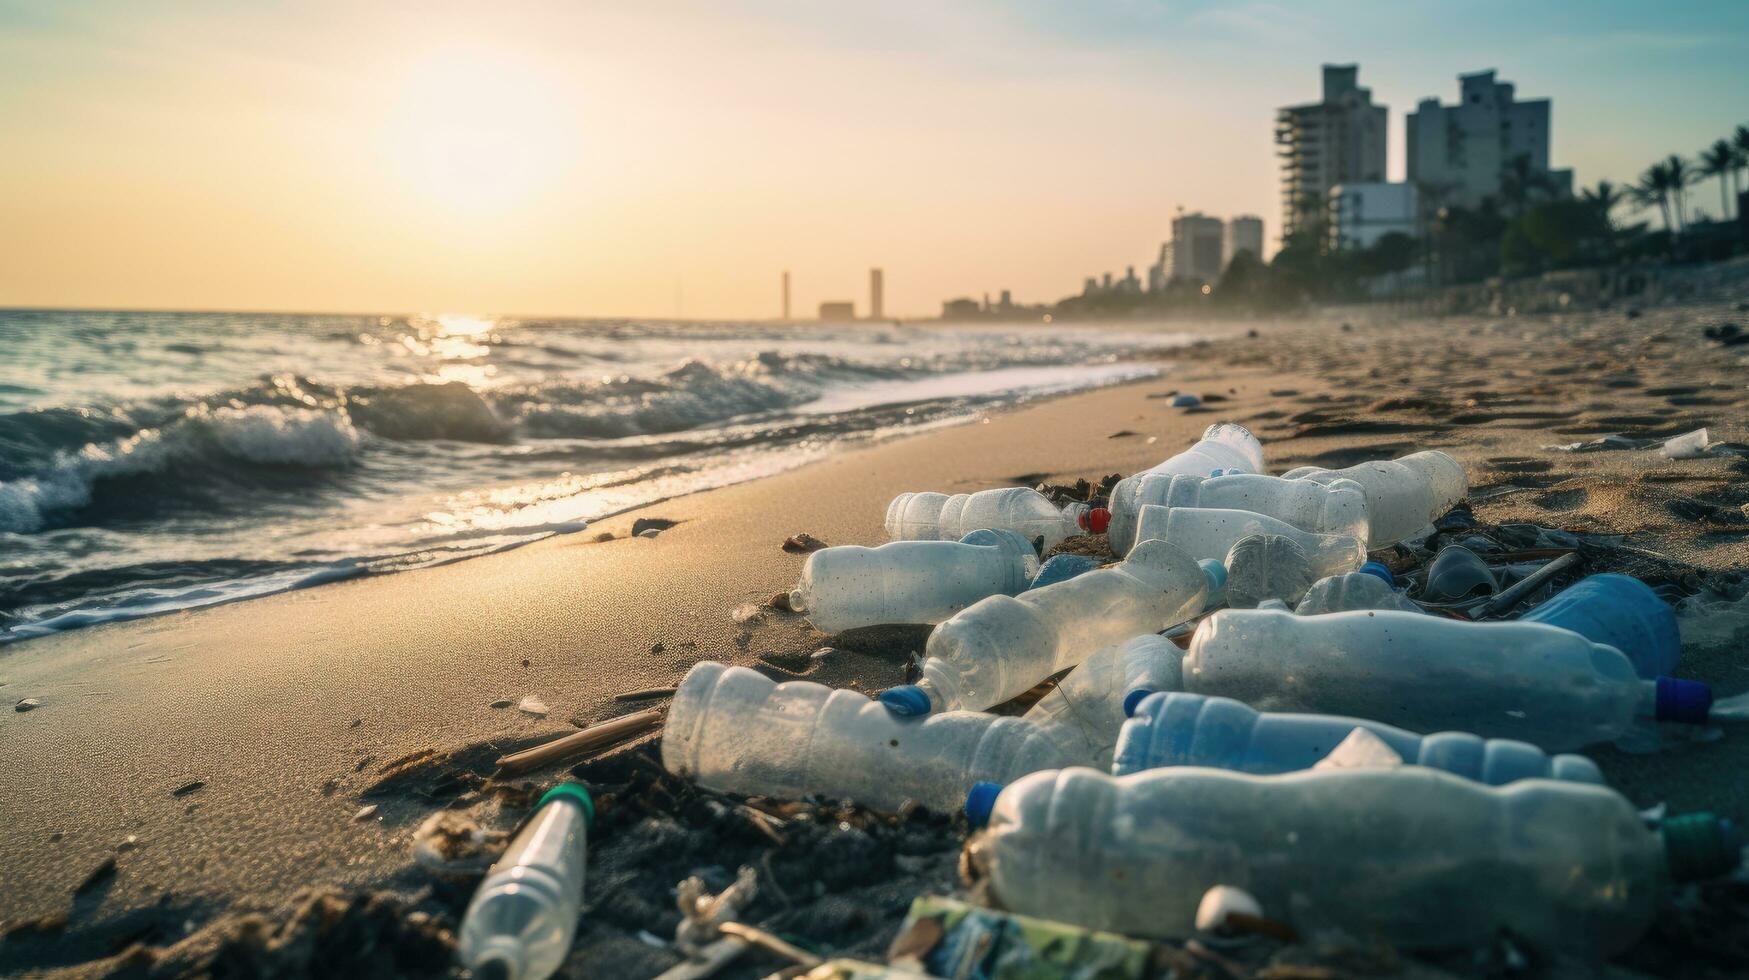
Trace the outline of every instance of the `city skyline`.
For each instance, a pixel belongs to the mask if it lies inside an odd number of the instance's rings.
[[[512,315],[673,316],[682,282],[689,316],[773,318],[772,271],[792,271],[794,312],[864,292],[870,267],[888,270],[887,315],[933,316],[942,298],[1007,288],[1028,304],[1076,294],[1088,269],[1124,269],[1158,250],[1178,206],[1215,215],[1280,214],[1272,118],[1279,107],[1314,100],[1321,63],[1358,63],[1375,102],[1389,107],[1387,181],[1404,179],[1404,118],[1424,98],[1449,98],[1455,76],[1494,69],[1525,93],[1558,102],[1550,155],[1582,184],[1631,181],[1645,165],[1647,145],[1694,154],[1749,105],[1749,83],[1731,61],[1749,36],[1749,9],[1721,3],[1652,11],[1620,2],[1526,9],[1491,3],[1448,12],[1332,2],[1312,10],[1254,5],[1110,3],[1076,16],[1047,4],[897,5],[828,11],[774,1],[732,11],[680,3],[681,18],[613,8],[515,2],[492,14],[439,4],[415,14],[387,6],[315,4],[295,13],[196,2],[149,18],[121,3],[54,7],[0,1],[0,127],[25,135],[0,164],[0,306],[499,312]]]

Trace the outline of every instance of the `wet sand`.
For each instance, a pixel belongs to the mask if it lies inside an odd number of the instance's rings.
[[[878,543],[886,501],[904,489],[962,490],[1134,472],[1184,447],[1211,421],[1233,419],[1254,427],[1276,472],[1309,462],[1333,466],[1424,448],[1447,449],[1469,468],[1478,518],[1611,534],[1667,560],[1657,569],[1697,590],[1739,595],[1749,555],[1749,460],[1734,455],[1672,462],[1651,451],[1560,453],[1540,448],[1614,432],[1654,438],[1708,425],[1715,441],[1749,442],[1749,347],[1722,348],[1700,336],[1704,326],[1745,317],[1733,293],[1703,305],[1547,317],[1267,324],[1185,352],[1161,379],[1051,401],[960,426],[858,449],[791,473],[644,508],[575,534],[498,556],[20,643],[0,654],[5,694],[45,702],[31,713],[6,712],[0,807],[0,919],[70,914],[62,932],[0,942],[0,971],[86,964],[138,941],[160,947],[226,912],[279,909],[308,886],[417,893],[433,883],[410,858],[410,833],[432,812],[473,791],[483,818],[500,814],[478,783],[499,753],[647,706],[613,701],[615,693],[674,684],[699,659],[723,660],[871,691],[899,682],[918,631],[865,639],[823,637],[797,617],[767,609],[741,623],[731,613],[790,587],[804,559],[779,549],[784,537],[803,530],[829,543]],[[1648,756],[1592,753],[1636,804],[1711,809],[1749,821],[1749,734]],[[1684,675],[1711,681],[1726,695],[1749,688],[1748,636],[1685,653]],[[674,955],[638,947],[623,915],[585,937],[657,969]],[[862,908],[858,935],[876,936],[896,920],[910,894],[900,888],[879,907]],[[544,720],[490,704],[533,694],[552,708]],[[648,516],[679,522],[653,539],[627,537],[633,521]],[[1166,392],[1202,393],[1203,409],[1171,409]],[[916,871],[931,882],[950,872],[948,853]],[[73,890],[113,857],[116,870],[76,897]],[[519,780],[538,789],[565,771],[557,767]],[[827,644],[839,651],[817,662],[805,655]]]

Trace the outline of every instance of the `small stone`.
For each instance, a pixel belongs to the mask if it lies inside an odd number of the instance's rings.
[[[531,660],[527,658],[521,659],[521,666],[524,668],[529,668],[531,665]]]
[[[659,533],[675,526],[678,522],[662,518],[637,518],[632,525],[631,532],[634,536],[647,537],[654,537],[656,534],[646,534],[649,530]]]
[[[41,699],[33,697],[29,697],[19,700],[15,705],[15,711],[21,713],[30,711],[42,705]]]
[[[330,778],[325,780],[320,789],[321,794],[325,796],[331,795],[340,787],[340,781],[336,778]]]
[[[650,654],[655,655],[662,654],[666,649],[665,644],[660,641],[656,641],[649,649]]]
[[[545,718],[550,711],[550,707],[537,697],[533,695],[529,695],[522,698],[517,706],[518,710],[526,714],[539,718]]]
[[[370,804],[362,807],[355,813],[352,819],[353,822],[361,822],[371,817],[378,811],[378,804]]]
[[[204,781],[196,779],[183,784],[172,791],[173,797],[181,797],[186,796],[200,789],[206,785]]]
[[[115,847],[118,853],[124,853],[133,849],[138,846],[139,838],[135,835],[129,835]]]
[[[827,646],[819,648],[810,654],[810,659],[817,662],[822,661],[838,653],[835,648]]]
[[[514,702],[509,699],[501,698],[490,703],[488,707],[495,709],[502,709],[511,707]]]
[[[362,723],[362,719],[355,719],[350,723],[349,728],[354,729],[361,727]]]
[[[49,837],[49,842],[53,843],[57,843],[63,840],[65,835],[63,831],[54,831]]]
[[[782,550],[795,554],[807,554],[828,547],[826,543],[804,532],[790,536],[782,543]]]
[[[1263,917],[1263,910],[1256,898],[1240,888],[1226,885],[1217,885],[1206,891],[1199,904],[1195,919],[1196,930],[1206,934],[1218,934],[1227,930],[1229,915],[1238,914],[1256,919]]]
[[[594,540],[598,543],[602,543],[614,540],[614,533],[605,531],[597,534]]]

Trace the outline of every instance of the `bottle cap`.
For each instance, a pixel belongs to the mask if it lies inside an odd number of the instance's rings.
[[[1660,676],[1655,679],[1656,687],[1654,716],[1655,720],[1697,725],[1706,723],[1714,699],[1710,684],[1666,676]]]
[[[1208,581],[1210,594],[1215,594],[1224,589],[1228,580],[1227,568],[1218,559],[1206,558],[1198,561]]]
[[[1093,508],[1079,515],[1078,522],[1081,529],[1097,534],[1106,532],[1110,521],[1110,511],[1105,508]]]
[[[1709,812],[1700,812],[1666,819],[1660,828],[1671,878],[1679,882],[1698,880],[1726,874],[1736,869],[1741,861],[1743,841],[1735,826],[1729,821]]]
[[[929,713],[931,706],[928,694],[919,685],[901,685],[884,690],[877,698],[891,713],[902,716],[917,716]]]
[[[997,799],[1003,787],[1001,783],[980,781],[974,784],[967,794],[964,810],[971,825],[976,829],[987,825]]]
[[[583,812],[586,829],[593,827],[595,819],[595,807],[591,796],[587,789],[578,783],[566,782],[554,787],[541,797],[536,807],[537,810],[556,800],[570,800],[578,804]]]
[[[1149,696],[1155,692],[1152,688],[1138,687],[1127,692],[1123,701],[1123,710],[1125,717],[1133,717],[1140,704]]]
[[[1359,572],[1373,575],[1381,579],[1388,585],[1394,586],[1394,576],[1389,567],[1378,561],[1366,561],[1358,570]]]
[[[1209,478],[1213,478],[1225,475],[1227,474],[1227,470],[1222,468],[1213,468],[1209,474]]]

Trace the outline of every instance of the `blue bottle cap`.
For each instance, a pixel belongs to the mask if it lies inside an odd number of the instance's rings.
[[[1138,687],[1127,692],[1123,701],[1123,712],[1126,717],[1133,717],[1138,707],[1147,697],[1155,692],[1152,688]]]
[[[1737,869],[1741,861],[1742,837],[1731,821],[1706,812],[1675,816],[1665,820],[1660,828],[1671,878],[1679,882],[1701,880],[1727,874]]]
[[[969,823],[976,829],[987,825],[998,796],[1003,788],[1002,784],[993,782],[977,782],[968,792],[964,808]]]
[[[891,713],[902,716],[917,716],[927,714],[931,709],[931,703],[927,693],[919,685],[901,685],[884,690],[879,696],[879,700]]]
[[[1655,720],[1698,725],[1706,723],[1713,701],[1713,692],[1707,683],[1659,675],[1656,679]]]
[[[1209,592],[1214,593],[1219,592],[1224,589],[1228,578],[1227,568],[1218,560],[1206,557],[1198,562],[1209,582]]]
[[[1394,586],[1394,576],[1390,569],[1381,562],[1373,561],[1366,561],[1358,570],[1359,572],[1373,575],[1381,579],[1388,585]]]

